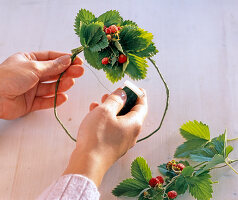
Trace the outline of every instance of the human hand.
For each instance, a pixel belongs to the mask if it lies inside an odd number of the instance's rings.
[[[138,98],[136,105],[132,108],[130,112],[122,116],[117,116],[118,113],[124,105],[126,100],[126,93],[122,90],[118,89],[112,95],[103,95],[102,100],[103,104],[93,103],[90,106],[90,111],[81,123],[78,133],[76,148],[72,154],[69,164],[64,174],[81,174],[86,176],[93,180],[98,185],[100,185],[102,178],[111,165],[123,155],[132,147],[136,144],[137,138],[139,134],[144,120],[147,113],[147,97]]]
[[[63,93],[74,85],[74,79],[83,75],[82,60],[77,57],[71,66],[71,59],[69,54],[52,51],[44,51],[46,52],[18,53],[11,56],[0,65],[0,118],[5,119],[14,119],[36,110],[52,108],[54,105],[54,96],[56,81],[61,73],[66,70],[65,74],[63,75],[58,89],[57,100],[57,105],[60,105],[66,101],[68,97]],[[52,81],[49,83],[44,83],[47,81]]]

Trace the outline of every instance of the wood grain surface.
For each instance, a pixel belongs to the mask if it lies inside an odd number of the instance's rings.
[[[74,34],[73,27],[75,15],[79,9],[86,8],[98,15],[110,9],[117,9],[125,19],[135,20],[139,26],[153,33],[155,42],[160,52],[155,58],[170,88],[171,93],[170,106],[163,127],[155,136],[137,145],[118,161],[107,173],[100,188],[101,200],[114,200],[111,191],[121,180],[130,176],[130,163],[138,156],[143,156],[148,162],[152,169],[154,177],[158,174],[157,166],[172,159],[175,148],[183,142],[178,130],[184,122],[195,119],[209,124],[212,137],[223,133],[224,129],[228,128],[228,138],[238,137],[238,1],[204,0],[195,1],[183,0],[178,1],[174,0],[130,0],[126,1],[88,0],[0,0],[0,63],[14,52],[23,51],[54,50],[68,52],[80,45],[78,37]],[[10,121],[0,120],[0,200],[30,200],[35,198],[53,181],[59,177],[67,164],[70,155],[75,145],[66,135],[55,119],[52,109],[32,113],[16,120]],[[107,92],[100,84],[88,67],[84,64],[85,70],[84,76],[76,81],[76,85],[68,92],[69,99],[65,104],[58,108],[59,115],[66,126],[76,137],[79,124],[88,111],[89,104],[93,101],[100,101],[101,96]],[[148,94],[149,112],[140,137],[145,136],[157,127],[165,104],[165,92],[162,84],[153,66],[148,69],[148,75],[146,79],[135,83],[140,87],[146,88]],[[214,184],[213,200],[238,200],[238,177],[228,167],[212,173],[214,182],[218,180],[219,184]],[[105,78],[105,74],[90,67],[107,87],[111,91],[122,85],[125,79],[113,85]],[[238,145],[235,141],[231,143],[235,148],[230,157],[234,159],[238,157]],[[177,199],[193,199],[188,194]],[[233,166],[238,170],[238,165]]]

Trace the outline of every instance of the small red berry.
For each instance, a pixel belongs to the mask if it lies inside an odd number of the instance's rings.
[[[104,33],[106,28],[107,28],[104,24],[104,29],[103,27]]]
[[[168,193],[168,197],[171,199],[173,199],[177,197],[177,192],[173,190],[174,191],[169,191]]]
[[[126,56],[123,54],[121,54],[118,59],[118,62],[121,63],[125,63],[127,60],[127,56]]]
[[[182,163],[178,163],[177,165],[177,169],[178,168],[182,171],[185,167]]]
[[[165,183],[164,182],[164,180],[162,176],[157,176],[156,178],[158,179],[161,184]]]
[[[114,33],[118,31],[118,29],[116,25],[112,25],[109,27],[112,33]]]
[[[160,184],[159,180],[156,178],[151,178],[149,182],[149,185],[152,187],[154,187],[158,184]]]
[[[118,31],[121,30],[121,27],[119,26],[117,26]]]
[[[109,34],[107,35],[106,35],[108,40],[111,40],[111,35]]]
[[[106,34],[111,34],[111,29],[110,28],[106,28],[105,31]]]
[[[102,64],[106,65],[107,64],[109,63],[109,58],[108,57],[104,57],[102,60]]]

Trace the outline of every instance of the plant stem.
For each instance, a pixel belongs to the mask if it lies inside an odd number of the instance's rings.
[[[238,138],[235,138],[231,139],[227,139],[227,141],[231,141],[238,140]]]
[[[208,162],[206,161],[203,162],[198,164],[193,167],[194,168],[198,167]]]
[[[55,91],[54,106],[54,113],[55,117],[66,133],[75,143],[76,141],[76,139],[72,137],[72,136],[69,132],[65,127],[61,121],[58,117],[56,108],[57,96],[58,89],[61,77],[62,77],[65,72],[65,71],[61,73],[56,83]],[[72,50],[72,54],[73,53],[71,57],[71,63],[73,63],[76,57],[79,53],[83,51],[83,47],[82,46],[78,48]]]
[[[181,175],[176,175],[178,176],[174,176],[171,180],[164,188],[163,198],[167,198],[166,197],[165,195],[167,195],[166,192],[166,191],[171,184]]]
[[[151,133],[145,137],[138,140],[137,139],[137,143],[138,143],[150,137],[154,134],[160,129],[162,125],[166,114],[168,109],[169,101],[169,89],[166,82],[165,81],[161,73],[154,60],[149,57],[148,59],[153,65],[157,71],[165,87],[166,91],[166,96],[167,94],[166,100],[166,104],[163,115],[158,128],[156,129]]]
[[[214,167],[209,170],[211,170],[220,168],[227,167],[227,163],[226,165],[218,166],[219,167]],[[234,163],[238,161],[238,158],[237,160],[233,160],[228,163],[230,164]]]
[[[238,172],[230,165],[229,160],[228,162],[226,158],[225,161],[225,162],[227,165],[228,166],[238,175]],[[231,161],[230,160],[230,162],[231,162]]]

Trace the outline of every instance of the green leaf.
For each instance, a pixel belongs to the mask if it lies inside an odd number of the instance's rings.
[[[91,52],[89,48],[84,48],[84,56],[87,62],[92,66],[97,69],[101,69],[102,67],[98,64],[99,58],[99,54],[96,52]]]
[[[188,188],[188,184],[184,176],[178,176],[178,178],[176,180],[175,185],[176,189],[175,189],[179,195],[184,194]]]
[[[113,190],[112,192],[114,196],[120,196],[135,197],[139,195],[141,191],[148,187],[148,184],[143,183],[138,180],[130,178],[123,181],[117,186]]]
[[[124,63],[123,64],[123,71],[124,73],[129,63],[129,57],[128,57],[126,62]]]
[[[81,9],[81,11],[80,9],[75,19],[75,23],[74,25],[75,29],[74,29],[77,35],[80,36],[79,31],[80,33],[80,28],[81,22],[86,23],[84,24],[89,24],[91,22],[95,19],[95,16],[89,11],[85,9]]]
[[[206,144],[207,140],[201,139],[193,139],[189,140],[185,142],[181,145],[179,147],[178,146],[174,155],[175,158],[178,158],[189,157],[192,152],[194,152],[194,150],[199,149],[205,144]]]
[[[194,168],[191,166],[187,166],[189,167],[185,167],[182,171],[181,174],[186,177],[188,177],[192,176],[193,172],[194,172]]]
[[[225,150],[225,158],[227,158],[229,154],[229,153],[233,151],[233,147],[229,145],[228,145]]]
[[[132,163],[131,168],[131,175],[136,179],[140,181],[146,183],[144,184],[148,184],[149,180],[152,178],[151,171],[145,159],[141,157],[136,158]]]
[[[181,126],[180,131],[181,135],[187,140],[195,139],[199,139],[210,140],[210,134],[209,127],[201,122],[199,124],[199,122],[195,120],[193,121],[194,122],[190,121],[186,123]]]
[[[126,20],[122,22],[121,26],[130,25],[136,26],[138,25],[134,22],[130,20]]]
[[[111,65],[114,66],[114,65],[117,61],[117,57],[113,56],[112,58]]]
[[[158,167],[159,170],[162,175],[167,176],[171,178],[173,178],[173,177],[178,175],[173,171],[169,171],[166,167],[166,163],[163,164],[159,166]]]
[[[83,23],[80,30],[80,41],[83,47],[88,48],[93,52],[97,52],[105,48],[109,45],[106,35],[103,30],[103,24],[98,22],[94,23],[92,23],[88,25]]]
[[[214,138],[209,142],[202,148],[194,151],[190,154],[190,159],[192,159],[194,161],[201,162],[206,161],[210,161],[215,156],[213,155],[219,154],[223,156],[223,158],[225,154],[226,138],[226,133],[224,133],[219,136]]]
[[[159,52],[158,51],[155,46],[154,43],[151,43],[147,48],[141,51],[134,52],[132,53],[140,57],[151,57],[155,55],[157,55],[155,54]]]
[[[111,11],[108,11],[104,13],[97,18],[97,21],[100,21],[104,23],[104,25],[108,27],[112,25],[120,25],[122,21],[122,19],[118,11],[114,10],[109,10]]]
[[[225,158],[221,155],[217,154],[212,158],[212,160],[207,163],[203,168],[196,173],[196,176],[208,170],[213,167],[214,167],[219,164],[225,162]]]
[[[143,58],[139,57],[129,53],[128,55],[129,63],[127,66],[125,73],[127,74],[134,80],[144,79],[146,77],[147,69],[148,65],[146,63],[148,62]]]
[[[185,165],[186,167],[191,165],[188,163],[190,162],[181,160],[178,162],[181,163]]]
[[[190,194],[198,200],[210,200],[212,197],[213,190],[212,189],[212,181],[210,180],[211,176],[207,173],[205,172],[201,174],[200,175],[191,177],[192,178],[187,179],[187,181],[189,185],[189,190]]]
[[[124,26],[119,33],[120,43],[124,51],[128,51],[128,52],[132,51],[132,53],[137,51],[141,51],[147,48],[152,42],[153,37],[152,33],[150,33],[139,28],[138,27],[129,25],[130,26]]]
[[[106,72],[106,77],[113,83],[114,83],[120,80],[124,77],[124,74],[122,70],[122,65],[118,65],[118,63],[115,63],[113,67],[111,66],[107,66],[102,69]]]
[[[122,53],[124,53],[124,52],[121,45],[118,40],[115,39],[114,42],[115,47]]]

